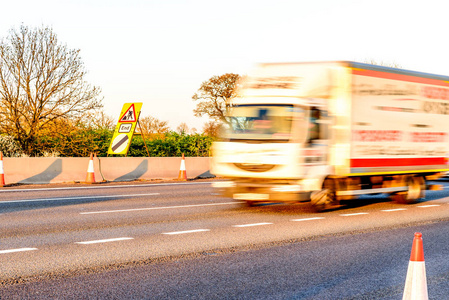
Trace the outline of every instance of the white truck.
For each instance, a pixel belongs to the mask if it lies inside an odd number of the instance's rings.
[[[318,212],[340,206],[340,201],[354,199],[363,194],[389,193],[394,200],[403,203],[413,203],[425,196],[426,180],[435,179],[443,173],[449,171],[448,159],[449,149],[449,77],[361,63],[341,61],[337,62],[298,63],[274,63],[260,64],[241,82],[237,97],[231,102],[230,124],[220,140],[213,144],[211,170],[213,174],[228,179],[213,184],[222,194],[237,200],[243,200],[250,205],[263,202],[293,202],[310,201]]]

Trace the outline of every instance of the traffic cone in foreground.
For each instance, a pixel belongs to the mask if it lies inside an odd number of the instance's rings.
[[[3,166],[3,155],[1,151],[0,153],[0,187],[6,186],[5,185],[4,171]]]
[[[89,183],[95,183],[94,165],[93,162],[93,153],[90,154],[90,159],[87,172],[86,181],[84,182]]]
[[[182,153],[182,158],[180,166],[179,176],[178,177],[178,181],[187,181],[186,169],[185,164],[185,160],[184,153]]]
[[[403,296],[403,300],[415,299],[426,300],[428,299],[426,276],[423,247],[422,234],[417,232],[414,236],[409,264],[407,274]]]

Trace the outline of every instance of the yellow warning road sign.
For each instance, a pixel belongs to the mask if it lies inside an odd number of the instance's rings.
[[[123,107],[117,124],[108,150],[108,154],[127,154],[130,145],[141,110],[142,103],[125,103]]]

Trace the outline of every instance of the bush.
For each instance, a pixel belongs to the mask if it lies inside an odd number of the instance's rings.
[[[0,135],[0,150],[3,154],[4,156],[9,157],[19,157],[24,155],[22,154],[24,154],[19,145],[14,138],[14,137],[7,135]]]

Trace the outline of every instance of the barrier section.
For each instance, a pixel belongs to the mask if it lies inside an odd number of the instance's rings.
[[[30,157],[16,158],[10,158],[4,157],[4,161],[8,168],[8,174],[5,176],[6,184],[22,183],[27,184],[40,184],[74,182],[84,182],[86,178],[86,172],[89,162],[89,157],[75,158]],[[174,180],[178,178],[180,157],[151,157],[147,158],[137,157],[102,157],[93,159],[94,169],[94,175],[97,182],[105,181],[122,181],[143,180],[166,179]],[[209,172],[209,157],[186,157],[185,160],[186,169],[190,178],[205,177],[213,177]]]

